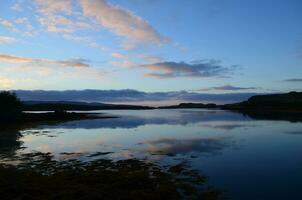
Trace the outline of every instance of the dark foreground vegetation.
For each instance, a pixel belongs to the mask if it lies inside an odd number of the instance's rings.
[[[206,177],[200,176],[196,171],[187,169],[184,164],[180,164],[163,169],[153,164],[134,159],[113,162],[113,161],[103,159],[94,161],[89,163],[84,163],[76,160],[62,161],[58,162],[53,160],[51,154],[31,153],[19,158],[22,162],[19,166],[0,166],[0,189],[1,199],[35,199],[39,200],[56,199],[132,199],[130,200],[139,199],[149,200],[154,199],[200,199],[211,200],[220,199],[222,193],[210,187],[206,187]]]

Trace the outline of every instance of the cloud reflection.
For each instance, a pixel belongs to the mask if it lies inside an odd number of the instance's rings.
[[[228,138],[198,138],[186,139],[164,138],[160,138],[162,139],[151,140],[140,143],[140,145],[143,145],[144,147],[142,151],[147,152],[154,155],[170,155],[172,156],[180,154],[196,153],[200,153],[215,154],[221,151],[225,148],[230,145]]]
[[[235,129],[242,128],[251,128],[256,126],[257,125],[243,124],[220,124],[216,125],[206,124],[201,126],[203,127],[210,128],[221,129],[227,131],[231,131]]]

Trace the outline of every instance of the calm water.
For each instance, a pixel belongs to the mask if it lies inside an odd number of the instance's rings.
[[[255,120],[241,114],[218,110],[209,110],[193,109],[189,110],[161,110],[131,111],[127,110],[119,111],[102,111],[109,115],[119,116],[116,118],[76,121],[50,126],[42,126],[32,129],[20,130],[21,136],[7,139],[1,143],[1,161],[7,160],[14,155],[36,151],[53,153],[58,160],[76,158],[85,161],[98,158],[111,158],[116,160],[121,159],[134,158],[147,159],[162,165],[173,164],[186,161],[192,168],[197,169],[209,178],[209,184],[221,189],[232,199],[251,199],[255,200],[266,199],[302,199],[302,123],[285,121]],[[88,156],[100,151],[106,155]]]

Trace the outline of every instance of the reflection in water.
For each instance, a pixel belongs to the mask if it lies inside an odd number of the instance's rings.
[[[68,129],[82,128],[86,129],[107,128],[136,128],[140,126],[149,125],[182,125],[184,126],[189,124],[202,122],[225,121],[231,121],[236,122],[249,121],[250,119],[237,114],[238,113],[227,112],[219,110],[170,110],[168,113],[167,110],[130,111],[120,110],[122,111],[108,111],[111,115],[119,117],[117,118],[88,120],[74,121],[64,123],[58,126],[43,126],[46,128],[59,128],[57,127]]]
[[[302,131],[290,131],[286,132],[287,134],[296,135],[302,135]]]
[[[2,128],[0,131],[0,159],[2,160],[8,158],[14,157],[16,155],[16,151],[20,149],[23,142],[18,139],[21,137],[20,131],[14,128]]]
[[[256,126],[257,125],[241,124],[225,124],[213,125],[209,124],[206,124],[202,125],[202,127],[206,127],[210,128],[221,129],[227,131],[231,131],[238,128],[252,128]]]
[[[272,120],[281,121],[298,122],[302,122],[302,116],[301,112],[284,111],[280,110],[279,112],[278,110],[274,111],[257,109],[255,110],[235,110],[231,112],[239,113],[252,119],[259,120]]]
[[[179,140],[181,139],[167,138],[163,138],[159,139],[143,142],[139,144],[147,146],[142,150],[144,151],[153,154],[163,155],[167,155],[171,156],[179,154],[200,153],[208,153],[212,154],[217,153],[228,145],[226,141],[227,138],[203,138],[189,139],[185,139]]]
[[[108,115],[118,116],[118,118],[75,121],[49,126],[43,126],[21,130],[14,129],[10,130],[0,130],[0,158],[2,162],[20,155],[37,151],[45,153],[50,152],[58,160],[78,159],[89,161],[101,158],[107,158],[118,160],[133,158],[149,159],[149,161],[155,161],[164,166],[186,161],[195,169],[202,171],[209,179],[209,184],[224,189],[234,199],[302,199],[302,195],[297,188],[302,185],[301,163],[302,141],[301,133],[302,123],[292,123],[287,121],[255,120],[239,113],[217,110],[190,109],[186,110],[107,111]]]

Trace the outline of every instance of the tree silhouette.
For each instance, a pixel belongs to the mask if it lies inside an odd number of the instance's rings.
[[[22,104],[20,100],[18,98],[15,93],[6,91],[2,91],[1,93],[0,91],[0,118],[1,122],[11,121],[15,121],[19,119],[21,115],[22,111],[21,108]]]

